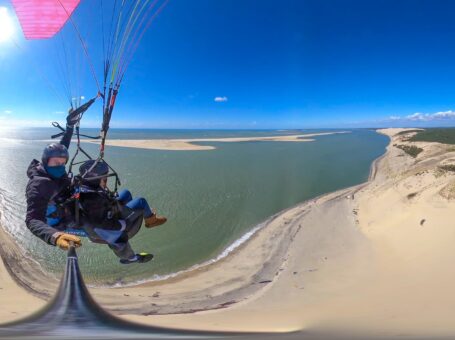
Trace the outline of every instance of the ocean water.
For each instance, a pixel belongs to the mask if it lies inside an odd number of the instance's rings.
[[[169,151],[108,147],[106,151],[106,159],[120,174],[123,188],[129,188],[135,197],[145,196],[158,213],[168,217],[168,221],[164,226],[148,230],[143,228],[130,243],[136,251],[146,251],[155,254],[155,259],[147,264],[121,265],[108,246],[93,244],[85,239],[79,252],[80,266],[88,283],[95,285],[120,285],[163,278],[181,271],[219,259],[253,234],[269,216],[318,195],[361,183],[367,180],[371,163],[385,151],[388,138],[373,131],[361,129],[349,133],[315,137],[315,142],[279,142],[197,143],[203,145],[213,145],[217,149],[204,151]],[[50,129],[19,129],[15,130],[0,130],[0,207],[2,224],[43,268],[58,275],[62,274],[66,253],[44,243],[29,232],[24,223],[25,209],[25,186],[28,180],[25,174],[28,165],[33,158],[39,158],[49,136],[57,131]],[[120,139],[177,138],[207,138],[278,135],[323,132],[328,130],[252,130],[134,130],[112,129],[109,134],[110,138]],[[98,145],[83,144],[84,149],[93,155],[97,155]],[[85,130],[90,134],[96,135],[98,130]],[[69,152],[75,152],[73,144]]]

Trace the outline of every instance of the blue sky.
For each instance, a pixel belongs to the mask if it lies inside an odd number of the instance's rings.
[[[455,1],[383,0],[379,1],[329,0],[262,1],[240,0],[170,0],[145,35],[125,76],[112,121],[112,127],[184,128],[287,128],[409,126],[455,126],[455,42]],[[57,96],[43,79],[42,72],[58,90],[63,82],[56,74],[55,50],[61,47],[57,41],[25,41],[17,25],[14,38],[22,48],[17,48],[10,42],[0,43],[0,120],[2,124],[46,126],[53,120],[63,121],[68,105]],[[83,0],[74,17],[85,39],[99,76],[102,71],[101,42],[95,22],[100,21],[100,13]],[[75,59],[81,66],[72,73],[78,75],[80,94],[88,98],[96,93],[96,88],[83,58],[80,46],[75,42],[70,44]],[[99,102],[87,115],[83,124],[94,127],[99,124],[101,113]],[[0,6],[11,8],[9,1],[0,0]]]

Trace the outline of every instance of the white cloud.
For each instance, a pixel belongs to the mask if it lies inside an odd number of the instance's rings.
[[[399,116],[389,116],[388,121],[397,121],[420,122],[438,121],[447,120],[455,120],[455,111],[449,110],[447,111],[443,111],[432,113],[425,113],[417,112],[403,117]]]
[[[424,120],[425,114],[417,112],[417,113],[412,114],[405,117],[406,120],[417,121]]]
[[[455,118],[455,112],[451,110],[448,111],[438,112],[432,115],[436,118],[445,119],[450,119]]]
[[[419,112],[409,115],[405,117],[406,120],[417,121],[429,121],[440,120],[455,119],[455,112],[451,110],[447,110],[449,111],[444,111],[433,113],[419,113]]]
[[[4,110],[3,112],[4,114],[8,114],[8,115],[13,113],[13,111],[9,110]]]
[[[227,102],[228,100],[229,99],[225,96],[222,97],[218,96],[214,98],[214,101],[217,102]]]

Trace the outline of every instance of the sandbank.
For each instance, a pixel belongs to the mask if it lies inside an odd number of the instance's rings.
[[[185,139],[154,139],[140,140],[132,139],[128,140],[114,139],[106,139],[106,146],[111,146],[135,148],[149,149],[170,150],[190,150],[194,151],[199,150],[212,150],[216,147],[208,145],[198,145],[193,143],[206,142],[208,143],[213,142],[244,142],[265,141],[288,142],[310,142],[315,140],[310,137],[329,135],[343,133],[348,133],[348,131],[338,131],[334,132],[319,133],[307,134],[274,136],[258,137],[220,138]],[[95,140],[83,139],[82,142],[100,144],[99,140]]]

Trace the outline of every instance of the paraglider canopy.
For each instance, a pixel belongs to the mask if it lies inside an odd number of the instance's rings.
[[[45,39],[54,36],[63,26],[79,3],[79,0],[12,0],[12,2],[23,30],[24,35],[26,39]]]

